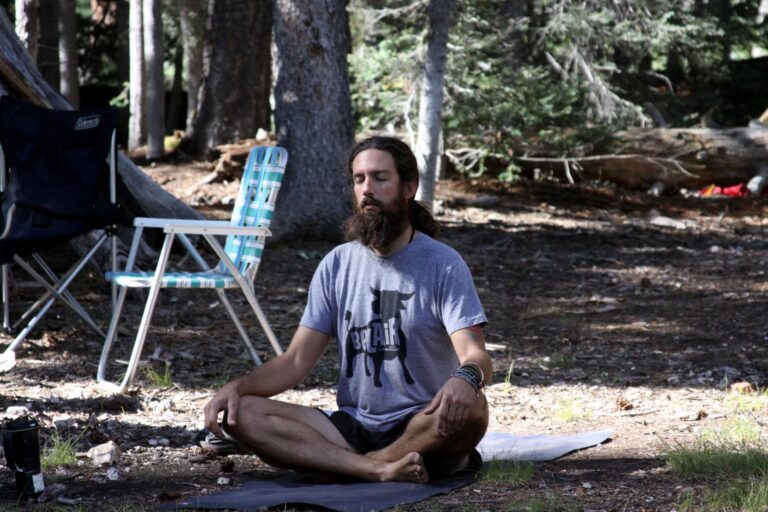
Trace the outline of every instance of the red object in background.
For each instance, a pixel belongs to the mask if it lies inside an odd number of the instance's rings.
[[[739,184],[728,187],[723,188],[721,194],[732,197],[744,197],[748,195],[749,191],[744,183]]]
[[[701,196],[708,197],[721,195],[731,197],[746,197],[750,195],[750,193],[745,183],[741,183],[727,187],[722,187],[712,184],[698,191]],[[762,195],[768,195],[768,187],[763,189]]]

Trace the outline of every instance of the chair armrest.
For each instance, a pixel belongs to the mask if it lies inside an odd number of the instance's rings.
[[[181,233],[188,234],[238,236],[271,236],[270,230],[264,227],[248,226],[234,226],[229,224],[229,221],[197,221],[189,220],[185,222],[176,222],[164,226],[164,233]]]
[[[197,222],[212,222],[208,220],[181,219],[175,218],[162,218],[140,217],[136,217],[134,220],[134,227],[138,227],[157,228],[161,229],[168,225],[182,223],[187,224]]]
[[[164,232],[169,233],[201,234],[222,235],[261,236],[271,236],[271,232],[268,228],[252,226],[233,226],[227,221],[162,218],[138,217],[134,219],[134,227],[140,227],[164,229]]]

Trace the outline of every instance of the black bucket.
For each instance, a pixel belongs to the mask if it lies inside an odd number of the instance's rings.
[[[22,499],[38,497],[45,488],[41,469],[39,435],[39,423],[34,419],[25,416],[6,422],[3,438],[3,444],[7,465],[15,473],[17,496]]]

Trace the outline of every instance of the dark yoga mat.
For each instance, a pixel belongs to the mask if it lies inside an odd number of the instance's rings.
[[[377,511],[403,504],[413,503],[466,486],[474,481],[474,477],[470,474],[423,484],[399,483],[395,482],[381,483],[313,484],[298,481],[299,476],[291,475],[272,481],[248,481],[239,489],[229,490],[208,495],[189,498],[164,506],[163,510],[175,510],[188,508],[209,509],[257,510],[262,507],[291,504],[315,505],[338,511],[360,512]],[[479,444],[478,449],[484,461],[501,460],[543,461],[556,459],[569,453],[603,443],[613,434],[612,430],[563,435],[517,435],[490,431]]]
[[[247,481],[240,489],[187,498],[175,503],[163,506],[162,510],[197,509],[229,509],[247,511],[279,505],[294,505],[299,504],[321,506],[331,510],[350,512],[374,512],[405,504],[413,503],[469,485],[476,479],[471,475],[464,475],[423,484],[398,482],[374,483],[310,484],[297,481],[296,478],[286,477],[271,481]]]

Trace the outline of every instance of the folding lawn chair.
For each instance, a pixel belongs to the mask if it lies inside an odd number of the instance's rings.
[[[256,316],[275,352],[282,355],[283,350],[274,333],[255,296],[253,283],[261,258],[266,237],[270,235],[269,227],[288,157],[286,150],[278,147],[255,147],[250,153],[246,164],[231,221],[209,221],[174,219],[138,218],[134,220],[135,231],[125,271],[108,273],[106,278],[120,286],[112,321],[107,333],[99,364],[97,381],[111,390],[122,392],[131,384],[135,375],[160,288],[213,288],[235,325],[255,363],[259,365],[261,361],[246,331],[224,292],[225,288],[240,288]],[[120,384],[106,380],[108,362],[128,288],[149,288],[143,315],[136,335],[127,369]],[[133,272],[140,240],[145,228],[163,229],[166,235],[154,272]],[[179,239],[201,271],[195,272],[165,272],[175,236]],[[210,267],[195,248],[187,235],[201,235],[221,261],[214,267]],[[227,235],[223,249],[215,235]]]
[[[26,324],[0,357],[0,370],[7,370],[15,364],[15,350],[48,311],[56,299],[60,299],[97,332],[102,333],[95,322],[66,289],[108,238],[112,238],[112,264],[114,269],[116,258],[114,225],[126,220],[116,201],[115,171],[116,167],[115,134],[118,110],[74,111],[52,110],[4,96],[0,100],[0,191],[2,195],[0,235],[0,261],[2,271],[3,328],[11,332]],[[46,291],[12,326],[10,321],[9,268],[12,262],[16,263],[39,283]],[[39,252],[56,247],[77,236],[96,229],[102,230],[92,248],[60,278],[42,258]]]

